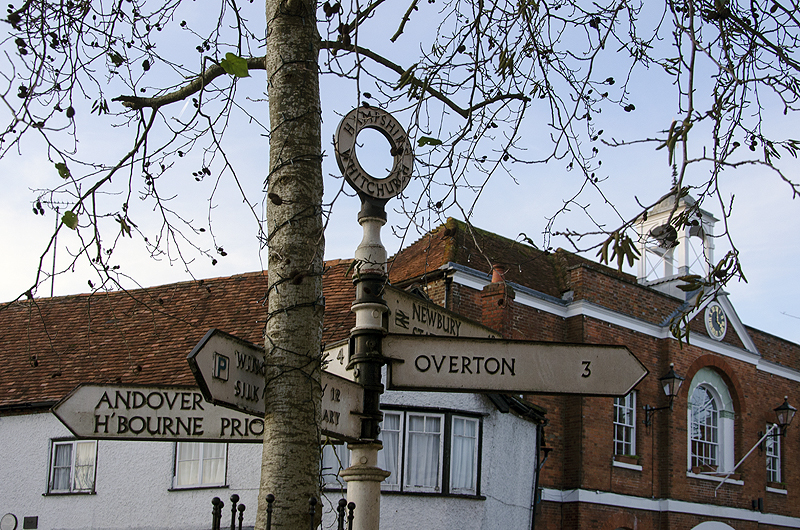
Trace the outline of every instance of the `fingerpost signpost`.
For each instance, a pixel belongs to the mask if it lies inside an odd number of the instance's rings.
[[[362,386],[364,398],[360,441],[351,444],[351,466],[339,473],[347,483],[348,500],[356,503],[360,513],[354,527],[358,530],[377,530],[380,522],[380,482],[389,474],[377,466],[379,424],[381,420],[380,397],[384,389],[380,368],[390,362],[389,388],[465,392],[548,392],[624,396],[647,374],[647,370],[626,348],[585,345],[546,345],[542,343],[485,340],[497,336],[488,328],[464,326],[467,321],[436,306],[401,299],[409,296],[387,286],[386,251],[380,239],[381,228],[386,222],[385,202],[403,191],[411,179],[413,155],[407,135],[398,122],[386,111],[373,107],[360,107],[349,112],[342,120],[334,138],[336,159],[343,176],[360,197],[362,205],[358,218],[363,230],[363,238],[355,253],[355,275],[356,297],[352,307],[357,322],[348,341],[332,346],[327,352],[328,370]],[[367,174],[359,163],[355,149],[358,133],[366,127],[380,131],[389,143],[394,164],[387,178],[379,179]]]
[[[362,199],[358,220],[364,235],[354,255],[356,297],[351,307],[356,321],[348,339],[328,346],[323,353],[322,398],[319,414],[320,434],[349,442],[351,465],[339,473],[347,483],[347,498],[357,506],[360,514],[353,522],[354,530],[378,530],[380,521],[380,484],[390,473],[377,467],[381,419],[380,397],[383,392],[382,367],[389,364],[387,387],[398,390],[485,393],[531,393],[624,396],[647,375],[647,370],[626,347],[502,340],[494,330],[470,321],[439,306],[388,285],[386,268],[387,254],[379,236],[386,219],[385,203],[403,191],[411,180],[414,157],[407,134],[397,120],[383,109],[365,106],[352,110],[342,119],[334,138],[336,159],[343,176]],[[76,435],[88,438],[181,440],[253,441],[263,434],[264,394],[270,391],[265,380],[267,361],[264,348],[212,328],[186,358],[201,390],[173,387],[81,386],[55,407],[54,412]],[[360,131],[367,128],[378,130],[389,142],[393,164],[388,176],[381,179],[368,175],[358,160],[355,143]]]

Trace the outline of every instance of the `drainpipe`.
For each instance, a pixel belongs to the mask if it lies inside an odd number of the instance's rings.
[[[536,447],[537,463],[539,458],[540,453],[544,451],[544,457],[540,463],[534,467],[534,475],[532,496],[531,503],[531,530],[535,530],[536,516],[536,509],[539,503],[540,505],[539,492],[539,479],[541,471],[549,456],[549,455],[553,448],[547,447],[542,444],[541,441],[544,437],[544,426],[548,423],[545,423],[537,428],[537,438]]]

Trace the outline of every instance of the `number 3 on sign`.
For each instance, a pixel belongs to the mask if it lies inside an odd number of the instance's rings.
[[[586,378],[587,378],[591,375],[591,371],[590,366],[591,362],[589,361],[582,361],[583,368],[583,372],[581,373],[581,377]]]

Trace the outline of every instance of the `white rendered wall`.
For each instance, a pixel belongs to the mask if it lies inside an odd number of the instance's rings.
[[[475,530],[529,530],[536,454],[536,438],[537,426],[510,413],[501,414],[486,396],[471,394],[460,394],[388,391],[382,398],[382,403],[408,407],[432,407],[487,414],[484,418],[480,475],[481,495],[486,499],[475,499],[394,493],[383,493],[381,500],[381,530],[405,530],[412,528]]]
[[[56,417],[48,413],[12,416],[0,416],[0,449],[5,457],[0,472],[0,517],[9,512],[16,516],[19,529],[25,516],[38,516],[39,530],[166,530],[201,530],[211,527],[211,499],[216,495],[225,501],[223,528],[227,528],[230,520],[229,495],[236,493],[246,505],[244,525],[252,527],[255,520],[260,469],[261,444],[229,444],[226,488],[171,490],[175,447],[173,442],[150,442],[98,441],[97,468],[94,495],[46,495],[51,439],[71,438],[71,434]],[[469,394],[386,392],[383,403],[416,407],[434,407],[484,414],[482,447],[481,494],[485,499],[460,498],[431,495],[382,494],[381,530],[417,528],[502,529],[529,529],[535,458],[536,425],[511,414],[501,414],[486,397]],[[341,496],[335,492],[328,492],[323,504],[332,508]],[[325,527],[330,527],[331,520],[327,517]]]
[[[247,506],[245,522],[253,525],[260,468],[260,444],[230,444],[227,475],[229,488],[171,490],[175,445],[171,442],[146,442],[98,441],[95,488],[95,495],[46,495],[50,452],[50,440],[54,438],[69,438],[72,434],[50,413],[0,417],[0,447],[5,456],[0,477],[0,516],[9,512],[16,516],[21,529],[24,516],[38,516],[39,530],[129,529],[148,530],[152,529],[197,530],[211,527],[211,499],[215,496],[222,498],[228,508],[230,495],[236,492]]]

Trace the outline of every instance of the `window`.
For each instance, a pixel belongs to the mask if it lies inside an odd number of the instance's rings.
[[[713,396],[707,388],[701,386],[696,388],[692,395],[690,404],[691,412],[691,422],[690,426],[692,467],[710,467],[717,468],[718,464],[719,436],[719,412]]]
[[[378,466],[392,473],[383,483],[382,489],[392,491],[463,494],[478,495],[479,471],[480,419],[451,413],[404,411],[385,411],[380,436],[384,446],[378,455]]]
[[[404,416],[402,412],[385,412],[381,428],[380,438],[383,444],[383,448],[378,454],[378,467],[390,472],[390,476],[385,479],[382,484],[383,489],[396,491],[400,491],[400,470],[401,456],[403,452],[402,421]]]
[[[776,429],[765,440],[765,447],[767,474],[767,480],[770,482],[781,482],[781,461],[780,438],[777,434],[778,430]],[[768,432],[772,425],[767,425],[767,432]]]
[[[441,480],[443,444],[443,415],[412,413],[408,412],[406,416],[405,450],[404,459],[405,465],[403,487],[404,491],[418,491],[441,492]]]
[[[332,489],[341,490],[345,489],[346,484],[342,478],[338,476],[339,470],[349,467],[349,451],[344,444],[337,444],[327,443],[322,446],[321,463],[322,483],[323,489]]]
[[[477,419],[472,418],[453,416],[452,423],[450,457],[450,493],[476,494],[479,423]]]
[[[614,433],[614,455],[636,455],[636,417],[635,413],[636,407],[636,397],[634,391],[625,396],[614,400],[614,419],[613,423]]]
[[[734,410],[730,393],[720,374],[709,368],[703,368],[697,372],[690,385],[688,414],[689,438],[688,464],[690,471],[703,473],[726,472],[733,469],[734,455]]]
[[[206,486],[221,486],[225,484],[226,476],[227,444],[223,443],[191,442],[176,442],[176,460],[173,484],[175,488],[180,488]]]
[[[96,441],[53,441],[51,455],[50,478],[48,488],[48,493],[93,493],[94,489],[97,447]]]

